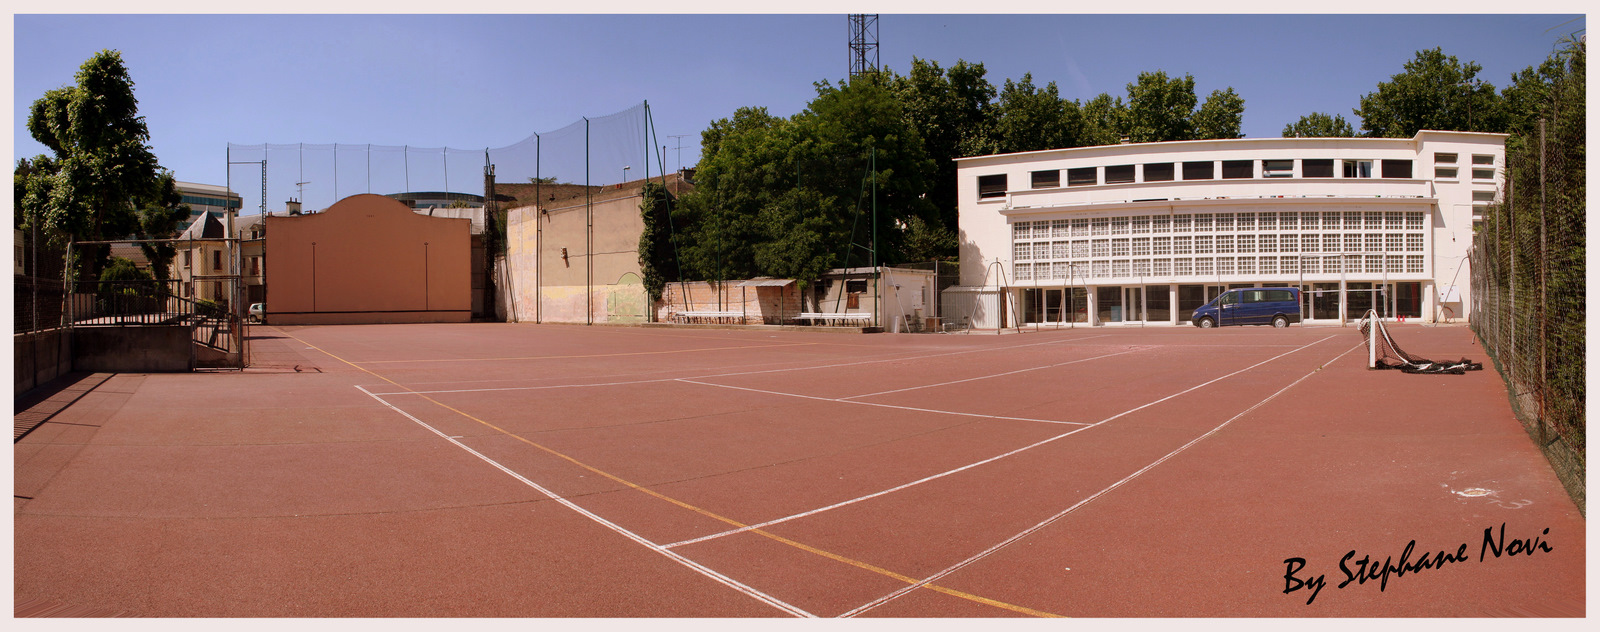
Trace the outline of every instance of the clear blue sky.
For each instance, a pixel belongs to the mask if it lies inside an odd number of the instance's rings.
[[[700,130],[742,106],[761,106],[782,117],[798,112],[814,95],[813,82],[848,75],[847,20],[843,13],[808,15],[14,15],[13,158],[47,152],[26,132],[27,107],[46,90],[70,84],[79,65],[100,48],[119,49],[130,70],[156,155],[180,180],[224,184],[227,143],[336,143],[459,148],[481,152],[649,101],[670,171],[678,166],[677,134],[684,166],[697,160]],[[915,55],[948,66],[961,59],[984,63],[993,84],[1031,72],[1037,85],[1055,81],[1064,96],[1085,101],[1104,91],[1120,97],[1141,70],[1194,75],[1198,97],[1230,86],[1246,100],[1243,130],[1248,137],[1276,137],[1285,125],[1312,111],[1339,113],[1359,128],[1351,109],[1420,50],[1441,46],[1446,54],[1484,66],[1480,77],[1502,89],[1513,72],[1542,61],[1560,38],[1587,27],[1581,13],[1506,15],[881,15],[879,31],[881,64],[904,74]],[[293,184],[274,174],[269,208],[277,209]],[[234,168],[234,190],[260,190],[256,174]],[[478,184],[455,186],[473,173],[450,166],[451,189],[476,192]],[[313,209],[331,203],[306,190],[306,203]],[[595,182],[620,181],[613,166]],[[245,214],[252,212],[259,194],[247,195]],[[1577,11],[1571,4],[1529,9]]]

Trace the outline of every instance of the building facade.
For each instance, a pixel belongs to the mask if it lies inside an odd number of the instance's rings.
[[[1309,323],[1343,323],[1374,309],[1387,319],[1464,320],[1470,282],[1468,254],[1481,207],[1499,200],[1504,162],[1504,134],[1423,131],[1409,139],[1331,138],[1235,139],[1113,145],[957,159],[961,285],[944,292],[945,316],[981,329],[1051,323],[1185,325],[1193,311],[1229,287],[1302,287],[1302,317]]]

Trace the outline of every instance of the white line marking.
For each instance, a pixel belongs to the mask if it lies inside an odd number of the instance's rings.
[[[665,545],[668,549],[728,536],[809,516],[871,499],[954,474],[1035,448],[1101,425],[1144,409],[1159,404],[1305,349],[1335,337],[1329,336],[1250,366],[1112,416],[1098,422],[986,459],[871,494],[785,517],[701,537]]]
[[[1033,371],[1055,368],[1073,364],[1122,355],[1136,351],[1146,350],[1152,347],[1142,347],[1125,351],[1069,361],[1050,365],[1016,370],[1007,372],[940,383],[917,386],[873,393],[843,397],[841,401],[922,389],[957,384],[967,382],[1001,377]]]
[[[1086,504],[1116,489],[1216,433],[1236,420],[1259,408],[1320,371],[1319,367],[1196,438],[1118,481],[1037,524],[981,552],[914,584],[907,586],[840,615],[841,619],[853,617],[884,604],[922,586],[933,582],[982,559],[1019,540],[1053,523]],[[1331,364],[1362,345],[1356,345],[1323,365]]]
[[[595,514],[545,488],[481,453],[467,446],[358,385],[357,388],[386,406],[483,461],[557,502],[601,525],[649,549],[737,591],[797,617],[815,618],[815,615],[746,585],[665,548]]]
[[[929,413],[990,419],[1009,420],[1087,426],[1087,422],[1076,422],[969,413],[902,406],[870,402],[864,402],[767,390],[704,382],[688,379],[678,379],[679,382],[736,390],[829,402],[878,407]]]

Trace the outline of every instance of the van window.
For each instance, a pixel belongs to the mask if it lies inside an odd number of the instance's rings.
[[[1263,293],[1266,295],[1266,301],[1273,302],[1291,302],[1295,300],[1292,290],[1268,290]]]
[[[1230,292],[1222,295],[1219,300],[1219,305],[1232,305],[1238,303],[1239,299],[1239,293]]]

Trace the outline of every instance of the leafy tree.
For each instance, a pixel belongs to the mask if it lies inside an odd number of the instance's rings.
[[[993,153],[997,150],[994,135],[996,89],[985,77],[986,71],[982,63],[973,64],[960,60],[946,71],[937,62],[913,58],[910,75],[892,77],[889,84],[908,122],[921,135],[928,157],[934,161],[933,183],[927,197],[939,213],[940,224],[956,226],[957,217],[956,158]]]
[[[1224,90],[1215,90],[1193,115],[1194,140],[1242,138],[1242,115],[1245,107],[1244,100],[1229,87]]]
[[[1404,71],[1391,77],[1390,81],[1379,83],[1376,91],[1362,96],[1354,113],[1362,119],[1362,128],[1368,137],[1410,137],[1420,130],[1477,131],[1498,132],[1504,129],[1499,101],[1493,85],[1476,78],[1482,67],[1474,62],[1460,63],[1455,56],[1445,56],[1440,48],[1417,52],[1414,59],[1404,64]]]
[[[1194,125],[1192,117],[1196,103],[1193,77],[1187,74],[1182,78],[1169,78],[1164,71],[1140,73],[1137,82],[1128,84],[1127,134],[1132,142],[1151,142],[1193,139],[1194,135]]]
[[[118,51],[103,50],[87,60],[76,74],[77,85],[51,90],[31,105],[27,124],[31,136],[54,153],[17,165],[16,180],[22,193],[18,210],[59,242],[70,236],[79,240],[97,240],[141,233],[141,221],[135,209],[150,206],[169,208],[176,195],[147,143],[150,137],[144,119],[138,116],[132,81]],[[102,246],[97,253],[83,260],[84,277],[95,278],[110,250]],[[153,217],[152,226],[161,224]]]
[[[1117,144],[1128,131],[1128,109],[1120,97],[1114,98],[1108,94],[1103,93],[1084,103],[1081,108],[1083,124],[1083,128],[1080,134],[1081,146],[1091,146]]]
[[[1300,118],[1296,123],[1286,125],[1281,136],[1287,138],[1301,137],[1305,138],[1320,137],[1355,137],[1356,135],[1350,124],[1340,115],[1331,115],[1320,112],[1314,112]]]
[[[1041,89],[1033,86],[1031,73],[1025,73],[1020,83],[1007,79],[1000,94],[995,125],[996,144],[1001,153],[1035,151],[1078,146],[1078,132],[1082,125],[1080,109],[1076,101],[1063,100],[1060,96],[1056,84],[1051,82]]]
[[[645,185],[640,208],[643,226],[638,247],[639,261],[644,285],[652,300],[660,300],[668,277],[677,278],[679,274],[674,235],[670,221],[671,194],[660,183],[650,182]]]
[[[145,239],[160,239],[175,236],[178,228],[189,215],[191,207],[181,202],[181,195],[176,191],[173,173],[163,170],[158,177],[163,181],[157,186],[158,195],[139,208],[137,214],[138,236]],[[161,280],[170,279],[170,266],[177,253],[176,247],[171,243],[157,242],[140,243],[141,251],[150,262],[154,278]]]

